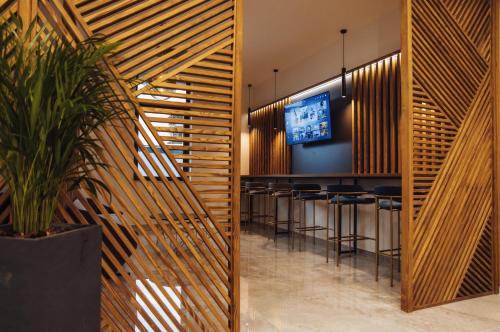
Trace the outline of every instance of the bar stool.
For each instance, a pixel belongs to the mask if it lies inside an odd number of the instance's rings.
[[[315,235],[316,231],[326,230],[326,227],[316,225],[315,218],[315,205],[316,201],[325,199],[326,195],[323,193],[319,184],[295,184],[292,186],[293,200],[293,206],[292,208],[293,212],[292,223],[293,227],[292,236],[292,249],[294,249],[295,236],[296,230],[302,234],[299,240],[299,250],[301,250],[301,244],[307,232],[313,232],[313,242],[315,246]],[[306,219],[306,201],[313,201],[313,226],[307,226]],[[296,222],[295,217],[295,201],[303,202],[299,206],[299,221]],[[295,223],[298,223],[299,227],[295,228]]]
[[[274,212],[273,211],[272,215],[270,210],[266,213],[268,217],[266,223],[274,233],[274,241],[276,246],[277,238],[279,234],[290,234],[292,219],[291,221],[292,195],[292,188],[291,184],[287,183],[269,183],[268,188],[268,204],[269,209],[274,202],[273,208]],[[278,220],[278,204],[280,199],[286,198],[288,201],[288,215],[287,220]],[[280,230],[279,226],[284,224],[288,225],[287,226],[287,230],[285,231]]]
[[[349,251],[352,252],[352,242],[354,242],[357,248],[357,241],[368,240],[375,240],[374,238],[357,235],[357,220],[354,220],[354,233],[352,233],[351,228],[352,220],[351,207],[357,208],[358,205],[362,205],[373,204],[376,200],[372,197],[361,196],[368,193],[359,185],[327,185],[327,217],[326,230],[327,234],[326,253],[326,261],[329,262],[329,244],[331,240],[336,248],[337,267],[340,263],[340,259],[342,242],[349,242]],[[341,224],[342,206],[348,206],[349,210],[349,228],[347,237],[342,235]],[[329,238],[329,213],[331,204],[334,206],[334,226],[333,228],[334,236]]]
[[[394,257],[401,257],[400,238],[400,213],[402,209],[401,194],[401,187],[393,186],[376,186],[374,190],[376,202],[375,204],[376,210],[376,267],[375,278],[378,282],[380,254],[391,258],[391,279],[390,284],[393,288],[394,270]],[[390,248],[388,249],[380,250],[380,221],[379,214],[380,210],[385,210],[390,212]],[[394,230],[393,215],[396,211],[397,215],[398,238],[397,248],[394,247]]]
[[[262,197],[266,198],[267,194],[267,188],[265,183],[259,182],[245,182],[245,186],[247,201],[248,216],[247,227],[248,231],[248,224],[253,222],[253,217],[260,218],[266,218],[267,216],[266,214],[267,210],[266,208],[264,214],[253,214],[253,205],[254,197],[259,198],[257,197]]]

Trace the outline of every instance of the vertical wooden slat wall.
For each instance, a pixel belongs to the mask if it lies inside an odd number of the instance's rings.
[[[352,85],[352,93],[353,97],[352,104],[353,115],[352,120],[352,166],[354,174],[367,175],[400,175],[399,124],[401,109],[400,86],[400,55],[395,55],[353,71]]]
[[[290,101],[287,99],[283,99],[252,112],[251,115],[250,144],[249,169],[250,175],[264,175],[289,174],[291,170],[291,147],[286,144],[286,138],[284,118],[284,106]],[[278,125],[276,131],[273,127],[273,110],[276,106],[278,115]]]
[[[132,102],[128,106],[130,119],[117,121],[94,133],[104,148],[102,159],[111,166],[108,172],[100,171],[96,174],[109,188],[113,198],[109,201],[105,192],[95,197],[84,190],[63,197],[57,214],[60,219],[72,223],[99,223],[103,228],[102,329],[116,331],[153,330],[224,331],[239,331],[239,225],[239,164],[241,65],[242,9],[240,0],[159,0],[137,1],[81,0],[34,0],[18,1],[0,0],[0,14],[3,21],[18,11],[31,10],[37,19],[39,28],[55,32],[68,41],[79,41],[98,34],[119,45],[115,52],[103,65],[115,79],[112,89]],[[0,204],[9,199],[2,182]],[[9,209],[4,209],[0,220],[4,220]],[[19,12],[20,17],[29,17],[28,13]],[[92,220],[88,220],[81,210],[85,210]],[[80,202],[80,206],[74,204],[74,198]]]
[[[402,51],[403,93],[402,137],[403,157],[403,234],[402,307],[408,311],[468,298],[498,292],[498,280],[496,254],[498,236],[495,197],[497,189],[494,179],[497,175],[494,169],[494,81],[493,24],[492,16],[495,0],[464,1],[460,0],[405,0],[403,6],[403,47]]]

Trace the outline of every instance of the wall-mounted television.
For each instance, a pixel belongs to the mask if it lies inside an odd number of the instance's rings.
[[[330,104],[330,92],[326,92],[285,106],[285,127],[287,144],[291,145],[296,144],[302,144],[331,139],[332,135]]]

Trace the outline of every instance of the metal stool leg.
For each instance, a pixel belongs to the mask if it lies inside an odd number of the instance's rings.
[[[278,224],[278,203],[279,199],[276,195],[274,198],[274,239],[275,247],[277,244]]]
[[[288,200],[288,207],[287,220],[288,218],[287,229],[288,233],[287,234],[288,245],[289,247],[291,234],[292,228],[291,222],[292,212],[292,207],[293,197],[289,197]]]
[[[326,261],[328,264],[329,260],[329,215],[330,205],[327,200],[326,223]]]
[[[336,258],[337,258],[336,263],[337,267],[338,267],[340,263],[341,245],[341,241],[342,233],[341,235],[340,217],[340,213],[342,213],[341,209],[342,205],[340,204],[336,204],[337,213],[336,224],[336,237],[337,241],[336,245],[337,249]]]
[[[349,244],[349,254],[352,255],[352,230],[351,226],[352,222],[352,214],[351,209],[352,205],[350,203],[348,206],[348,219],[349,217],[348,226]]]
[[[300,220],[299,226],[300,225],[299,247],[299,251],[303,250],[302,249],[302,243],[305,232],[304,233],[304,228],[307,223],[306,218],[306,202],[307,201],[303,200],[301,206],[302,208]]]
[[[316,212],[315,206],[315,202],[317,201],[313,200],[313,244],[315,247],[316,239],[316,227],[315,210]]]
[[[400,211],[396,212],[398,213],[398,259],[399,257],[398,264],[398,271],[400,274],[401,270],[401,242],[400,235],[401,237],[400,226],[401,228],[400,221],[400,216],[401,212]]]
[[[292,235],[291,233],[292,239],[292,250],[294,250],[295,236],[295,201],[297,200],[293,199],[292,200]]]
[[[375,247],[376,257],[375,280],[378,281],[379,273],[379,263],[380,257],[379,249],[380,251],[379,242],[379,211],[380,213],[379,207],[379,203],[378,198],[376,198],[375,205],[375,215],[376,219],[375,224],[376,222],[375,233]]]
[[[247,200],[248,213],[247,228],[247,232],[249,232],[250,225],[252,221],[253,217],[253,214],[252,195],[248,194]]]
[[[393,236],[394,238],[393,229],[393,214],[392,205],[392,201],[391,199],[390,214],[390,248],[391,268],[391,277],[390,286],[393,287],[394,267],[394,247],[393,240],[394,242]]]

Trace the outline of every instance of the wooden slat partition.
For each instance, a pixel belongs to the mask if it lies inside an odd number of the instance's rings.
[[[468,298],[498,292],[498,280],[496,255],[498,239],[498,224],[495,197],[497,190],[494,180],[497,176],[493,163],[494,157],[494,91],[493,20],[494,0],[465,1],[457,0],[405,0],[403,7],[403,47],[402,51],[403,103],[402,127],[403,167],[403,239],[402,308],[408,311]]]
[[[250,145],[249,160],[249,169],[250,175],[279,174],[290,174],[291,170],[291,147],[286,144],[286,138],[284,118],[284,106],[289,103],[289,99],[287,98],[268,105],[251,113]],[[276,106],[278,114],[278,125],[276,131],[273,127],[273,110]]]
[[[150,0],[146,1],[58,0],[28,0],[20,2],[0,0],[0,14],[3,20],[18,9],[22,18],[36,13],[40,29],[55,32],[72,43],[100,33],[109,41],[120,43],[118,49],[103,65],[115,79],[112,89],[132,102],[127,108],[131,118],[110,124],[95,134],[104,148],[102,159],[111,166],[107,172],[100,170],[95,174],[110,188],[112,199],[104,192],[95,197],[84,190],[66,195],[62,200],[57,215],[59,220],[71,223],[97,223],[103,227],[102,329],[116,331],[222,331],[239,331],[239,168],[242,14],[241,0]],[[8,198],[8,193],[0,194],[0,204]]]
[[[353,96],[352,105],[353,112],[352,123],[352,166],[354,174],[367,175],[400,175],[399,124],[401,107],[400,88],[400,55],[398,54],[360,68],[352,72],[352,92]]]

